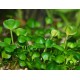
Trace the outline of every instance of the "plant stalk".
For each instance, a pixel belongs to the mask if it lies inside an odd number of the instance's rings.
[[[65,49],[67,49],[67,42],[68,36],[67,34],[64,42],[65,44]]]
[[[12,41],[12,44],[14,44],[13,37],[12,30],[10,30],[11,37]]]
[[[61,18],[63,19],[67,26],[70,26],[70,23],[64,15],[65,14],[60,14]]]

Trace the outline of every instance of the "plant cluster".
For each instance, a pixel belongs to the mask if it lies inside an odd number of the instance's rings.
[[[51,27],[47,28],[39,27],[42,25],[39,22],[33,19],[29,19],[24,27],[20,27],[20,22],[18,20],[10,19],[4,21],[3,24],[4,28],[9,29],[7,30],[11,32],[10,33],[11,37],[3,37],[5,38],[0,41],[0,55],[2,59],[2,61],[7,61],[8,63],[10,59],[11,60],[17,62],[18,65],[23,68],[34,69],[41,70],[39,69],[46,70],[59,70],[76,69],[80,69],[80,38],[76,36],[80,33],[78,33],[78,28],[75,27],[71,25],[65,25],[61,22],[59,22],[57,23],[57,27],[55,27],[52,25],[53,23],[52,19],[47,17],[45,20],[46,24],[47,25]],[[2,32],[2,30],[0,27],[0,32]],[[13,65],[17,66],[14,64],[13,64]],[[17,38],[14,38],[15,37]]]

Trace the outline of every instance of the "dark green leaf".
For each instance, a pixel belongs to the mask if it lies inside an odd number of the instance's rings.
[[[29,28],[34,28],[35,26],[35,20],[33,19],[29,19],[27,22],[27,26],[31,27]]]
[[[41,69],[45,69],[44,70],[46,69],[46,64],[41,64]]]
[[[49,63],[47,66],[47,70],[57,70],[57,65],[54,63]]]
[[[2,26],[0,26],[0,35],[2,32]]]
[[[19,43],[23,43],[26,42],[26,37],[24,36],[19,36],[18,39]]]
[[[32,60],[38,57],[40,57],[40,54],[38,52],[34,52],[32,56]]]
[[[36,60],[35,67],[36,69],[40,69],[41,67],[41,62],[37,61]]]
[[[23,53],[19,55],[19,59],[22,60],[26,60],[26,58],[27,58],[25,54],[23,54]]]
[[[33,69],[34,66],[32,62],[30,61],[26,61],[26,63],[29,69]]]
[[[22,68],[23,67],[26,66],[26,62],[25,61],[21,61],[20,59],[19,64]]]
[[[80,70],[80,66],[76,66],[75,69],[76,70]]]
[[[16,45],[9,45],[11,46],[6,46],[5,49],[5,51],[9,52],[13,52],[16,48]]]

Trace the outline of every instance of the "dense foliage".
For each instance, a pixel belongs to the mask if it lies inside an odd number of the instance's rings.
[[[3,24],[4,28],[10,33],[10,36],[5,37],[1,39],[0,44],[0,54],[2,61],[0,65],[4,65],[11,61],[13,65],[12,68],[17,66],[18,63],[21,68],[35,69],[40,70],[40,69],[45,70],[65,70],[80,69],[80,34],[78,25],[79,19],[77,22],[77,27],[76,27],[72,24],[66,23],[66,22],[64,23],[60,21],[57,23],[56,27],[52,24],[54,23],[52,19],[50,17],[46,17],[45,20],[45,21],[47,28],[41,27],[41,23],[33,19],[29,19],[24,27],[22,27],[20,26],[20,22],[18,20],[10,19],[4,21]],[[3,32],[2,27],[0,27],[0,34]]]

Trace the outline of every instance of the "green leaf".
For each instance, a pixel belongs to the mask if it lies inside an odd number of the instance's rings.
[[[51,36],[54,37],[58,36],[59,37],[60,36],[60,32],[58,30],[54,29],[52,29],[51,32]]]
[[[23,67],[26,66],[26,62],[25,61],[21,61],[20,59],[19,64],[22,68]]]
[[[45,48],[46,47],[42,44],[34,44],[33,47],[35,49]]]
[[[64,64],[60,66],[61,70],[67,70],[67,66]]]
[[[41,62],[37,60],[35,62],[35,67],[36,69],[40,69],[41,67]]]
[[[18,39],[19,43],[23,43],[26,42],[26,37],[24,36],[19,36]]]
[[[75,35],[77,32],[77,28],[73,26],[68,26],[70,27],[64,27],[65,31],[66,31],[66,35]]]
[[[3,47],[7,46],[7,44],[3,42],[0,42],[0,46]]]
[[[37,44],[44,44],[45,43],[45,39],[42,37],[37,37],[35,41]]]
[[[41,56],[42,56],[43,60],[45,61],[49,59],[49,53],[43,52]]]
[[[12,52],[16,49],[16,45],[8,45],[10,46],[6,46],[5,49],[6,52]]]
[[[27,36],[25,40],[28,42],[29,41],[31,41],[31,37]]]
[[[63,63],[65,60],[65,56],[63,55],[58,55],[55,59],[56,62],[59,63]]]
[[[69,56],[66,56],[66,65],[69,61],[70,64],[74,64],[74,66],[77,62],[77,61],[71,53]]]
[[[4,27],[7,29],[13,30],[13,29],[17,28],[20,24],[21,23],[17,20],[11,19],[7,19],[9,20],[5,20],[3,23]]]
[[[5,38],[4,41],[6,44],[10,45],[11,41],[11,38]]]
[[[68,42],[67,46],[71,48],[75,48],[76,47],[76,43]]]
[[[19,57],[20,60],[26,60],[26,58],[27,58],[25,54],[20,54]]]
[[[40,22],[36,21],[35,24],[35,26],[36,28],[41,26]]]
[[[37,28],[41,26],[40,22],[39,22],[34,19],[30,18],[29,20],[28,18],[27,25],[28,27],[33,28]]]
[[[53,43],[53,47],[61,51],[64,51],[64,48],[61,46],[54,44]]]
[[[31,28],[34,28],[35,26],[35,20],[33,19],[29,19],[27,22],[27,26]]]
[[[57,70],[57,65],[56,64],[52,62],[53,63],[49,63],[47,66],[47,70]]]
[[[33,69],[33,68],[34,64],[33,66],[32,62],[28,61],[26,63],[28,67],[28,68]]]
[[[19,28],[15,30],[16,35],[19,36],[21,35],[26,36],[27,33],[25,29],[21,28]]]
[[[46,48],[51,48],[53,43],[52,40],[48,39],[47,39],[45,43]]]
[[[4,50],[2,53],[2,58],[8,59],[12,56],[8,54],[7,54]]]
[[[42,36],[40,35],[44,35],[44,29],[38,29],[35,31],[35,35]]]
[[[80,39],[78,39],[77,42],[77,46],[80,47]]]
[[[50,18],[48,17],[47,16],[45,20],[46,24],[52,24],[53,22],[54,21]]]
[[[41,69],[45,69],[44,70],[46,69],[46,64],[41,64]]]
[[[75,59],[79,60],[80,58],[80,53],[74,53],[74,55]]]
[[[57,25],[58,29],[59,28],[63,27],[63,23],[62,22],[58,22]]]
[[[32,58],[32,60],[41,56],[40,55],[38,52],[34,52],[36,53],[33,53]]]
[[[75,70],[80,70],[80,66],[79,65],[75,67]]]

